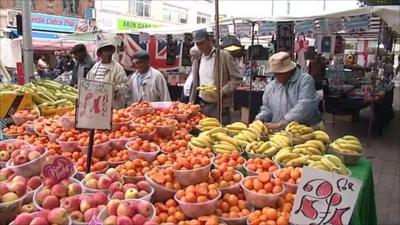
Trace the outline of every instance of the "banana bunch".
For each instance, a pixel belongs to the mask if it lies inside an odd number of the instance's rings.
[[[267,157],[270,157],[277,153],[279,151],[280,147],[275,144],[271,144],[273,143],[270,141],[265,141],[267,142],[261,141],[255,141],[246,145],[245,151],[251,154],[259,154],[263,155]]]
[[[350,135],[346,135],[346,136],[337,139],[332,143],[329,146],[338,152],[346,154],[356,155],[360,155],[364,153],[364,150],[358,138],[355,137]]]
[[[198,148],[211,148],[214,143],[214,141],[207,135],[206,135],[202,134],[204,135],[200,135],[197,137],[192,137],[188,145],[191,149]]]
[[[322,141],[325,145],[327,145],[331,143],[329,135],[326,132],[319,130],[313,132],[314,136],[314,140],[318,140]]]
[[[201,92],[210,93],[214,93],[218,90],[217,89],[215,86],[211,85],[201,85],[203,86],[197,87],[197,91],[198,89]]]
[[[320,160],[318,161],[313,162],[308,165],[309,166],[313,168],[319,169],[332,172],[335,172],[342,175],[348,175],[349,173],[346,166],[345,165],[341,159],[334,155],[330,154],[325,154],[327,155],[322,156]]]
[[[232,138],[236,139],[240,146],[244,147],[248,144],[259,140],[260,137],[268,134],[268,130],[261,121],[257,120],[256,120],[249,124],[249,125],[247,129],[242,130],[236,135]]]
[[[323,142],[319,140],[309,140],[305,142],[306,143],[296,145],[292,148],[294,148],[292,152],[305,155],[324,155],[326,150],[326,146],[325,146],[324,142]]]
[[[292,142],[290,138],[289,138],[285,132],[279,132],[274,134],[269,137],[269,141],[272,143],[270,144],[279,148],[279,149],[282,148],[292,146]]]
[[[309,164],[306,162],[309,160],[310,156],[308,155],[304,155],[297,153],[292,152],[294,148],[290,147],[285,147],[278,151],[274,157],[274,160],[280,163],[282,163],[288,166],[290,165],[295,166],[300,166]]]
[[[247,125],[241,122],[235,122],[226,126],[225,127],[228,131],[230,134],[235,135],[239,134],[242,130],[246,130],[248,128]]]
[[[313,131],[314,132],[313,128],[309,127],[306,126],[295,121],[293,121],[289,123],[285,128],[286,131],[291,133],[294,136],[303,140],[309,140],[313,139],[315,135],[314,135]]]
[[[227,134],[220,132],[219,132],[211,135],[214,140],[214,144],[212,147],[213,151],[218,154],[221,153],[225,154],[229,154],[233,151],[240,151],[241,149],[241,147],[238,141]]]
[[[210,117],[207,117],[199,121],[199,126],[202,131],[208,131],[214,128],[218,127],[222,127],[222,126],[218,119]]]

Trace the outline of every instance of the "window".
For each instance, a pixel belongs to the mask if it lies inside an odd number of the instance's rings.
[[[207,14],[198,12],[197,15],[197,24],[207,24],[211,22],[211,16]]]
[[[164,4],[163,11],[163,19],[169,21],[176,23],[187,24],[188,22],[188,10],[186,9],[181,8],[169,5]]]
[[[22,1],[25,1],[23,0],[15,0],[15,8],[20,9],[22,9]],[[34,10],[35,8],[34,0],[31,0],[31,9]]]
[[[80,0],[63,0],[63,13],[69,15],[74,15],[78,14],[79,7],[80,3]]]
[[[152,0],[129,0],[129,13],[137,16],[146,17],[150,17],[151,1]]]

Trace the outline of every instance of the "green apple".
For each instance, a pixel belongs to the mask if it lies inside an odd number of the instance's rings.
[[[125,193],[125,199],[133,199],[137,198],[138,190],[134,188],[129,188]]]

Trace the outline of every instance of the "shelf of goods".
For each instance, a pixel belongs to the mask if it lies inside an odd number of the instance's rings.
[[[303,165],[362,179],[370,163],[363,157],[364,151],[358,138],[348,135],[332,141],[328,134],[295,122],[289,123],[284,131],[272,132],[260,121],[254,121],[248,125],[238,121],[223,127],[217,119],[203,116],[198,105],[169,102],[155,103],[143,102],[133,104],[124,109],[113,111],[113,131],[95,131],[91,173],[85,174],[88,132],[74,129],[74,110],[61,115],[43,117],[35,114],[25,121],[4,129],[4,133],[11,139],[0,141],[0,224],[28,225],[49,224],[88,224],[94,215],[104,224],[176,224],[180,225],[255,224],[289,224],[289,218],[296,195],[297,186],[301,179]],[[52,163],[57,156],[62,156],[72,161],[74,168],[69,179],[59,181],[41,176],[41,171],[45,164]],[[367,207],[371,210],[373,202],[363,195],[373,193],[373,184],[365,184],[352,218],[352,224],[362,224],[374,214],[370,211],[369,217],[360,213]]]

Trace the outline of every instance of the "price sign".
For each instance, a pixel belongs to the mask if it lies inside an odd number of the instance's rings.
[[[92,129],[111,130],[112,126],[112,111],[113,91],[113,87],[111,83],[102,82],[84,79],[82,79],[79,86],[79,94],[76,111],[76,127],[83,129]]]
[[[72,161],[64,157],[56,157],[53,162],[44,166],[42,172],[43,176],[47,178],[50,178],[59,181],[61,180],[70,178],[73,174],[74,170],[74,167]]]
[[[353,178],[308,167],[304,167],[302,178],[297,190],[296,197],[290,218],[290,224],[309,224],[320,225],[324,224],[339,225],[344,225],[349,224],[358,196],[360,190],[362,186],[362,181]]]

